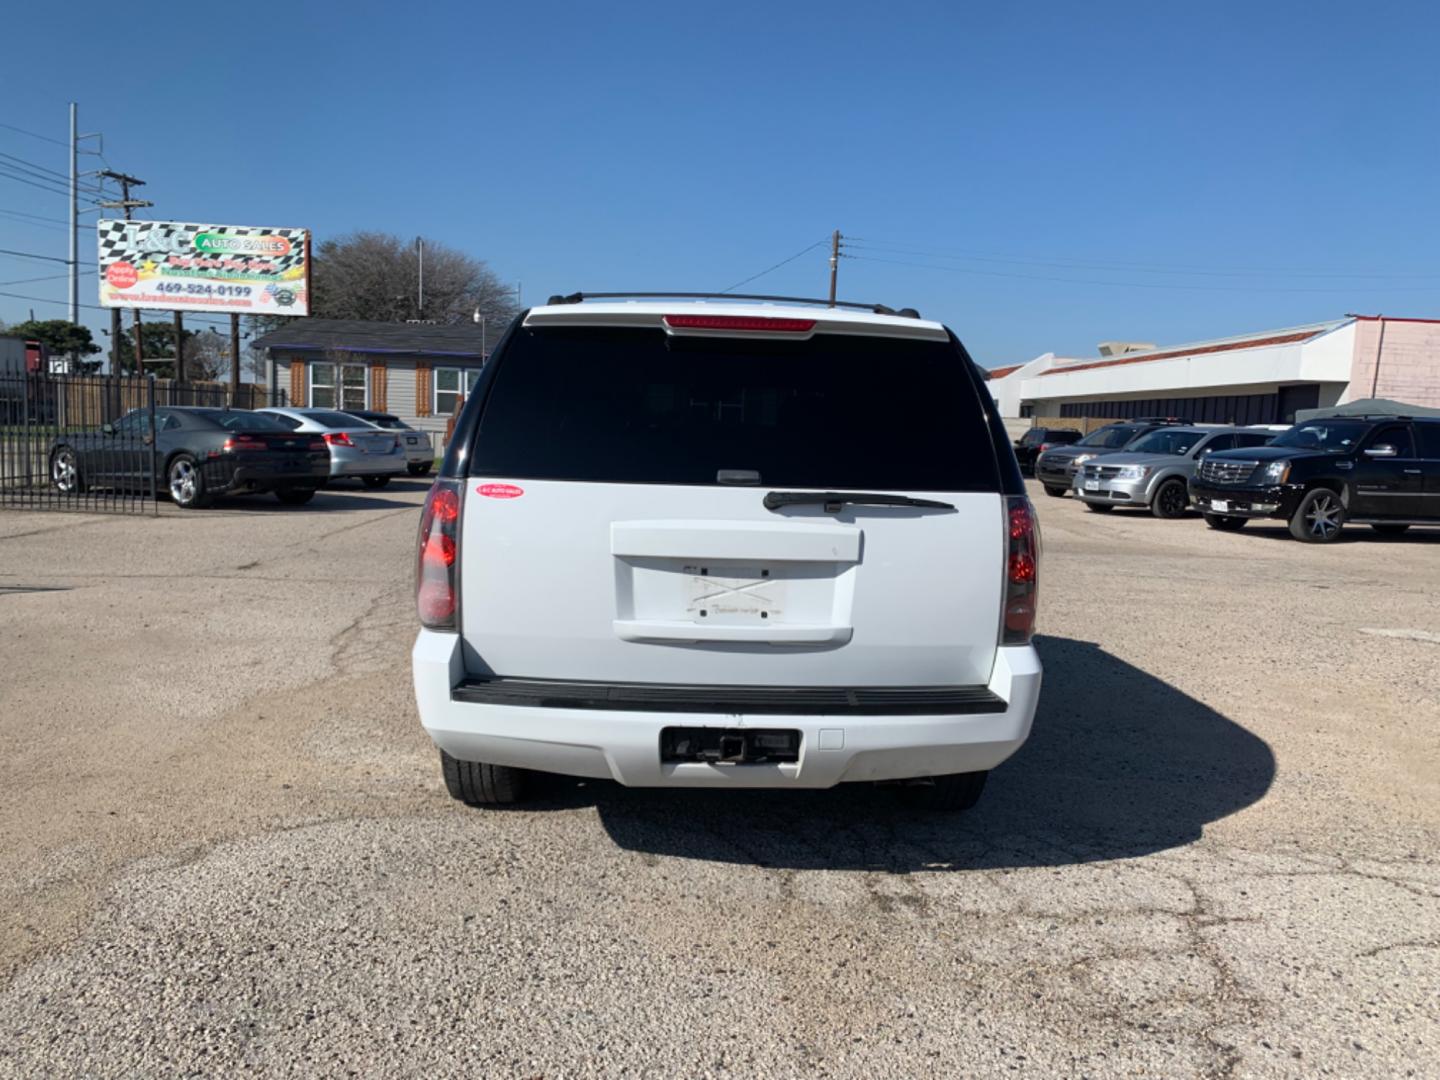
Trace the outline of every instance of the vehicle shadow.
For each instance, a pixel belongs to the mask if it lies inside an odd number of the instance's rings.
[[[875,869],[897,872],[1045,866],[1134,857],[1181,846],[1199,839],[1204,827],[1263,798],[1276,773],[1275,757],[1266,742],[1204,704],[1088,642],[1047,636],[1037,642],[1046,666],[1044,690],[1031,737],[1017,756],[994,772],[979,806],[960,816],[908,809],[895,788],[851,784],[820,792],[639,790],[604,782],[553,778],[546,793],[555,807],[594,804],[609,836],[623,849],[650,854],[795,869]]]
[[[167,499],[162,498],[159,502],[161,515],[208,516],[231,514],[295,514],[349,512],[365,510],[412,509],[419,511],[421,503],[394,499],[387,499],[353,489],[321,489],[308,503],[297,505],[285,505],[269,493],[218,497],[211,505],[200,511],[179,509]]]
[[[1365,525],[1346,525],[1338,538],[1324,546],[1331,546],[1357,543],[1398,545],[1419,544],[1440,540],[1440,529],[1418,526],[1397,535],[1383,534]],[[1266,540],[1287,542],[1303,548],[1311,546],[1294,539],[1286,525],[1279,522],[1260,524],[1251,521],[1239,534]]]

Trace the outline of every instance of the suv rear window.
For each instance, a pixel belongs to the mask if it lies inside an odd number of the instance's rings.
[[[550,328],[517,330],[500,357],[483,410],[468,470],[472,475],[593,482],[716,485],[720,470],[754,470],[764,486],[852,490],[997,491],[1000,485],[987,421],[960,354],[950,342],[819,334],[805,341],[669,336],[657,328]]]
[[[1124,447],[1137,435],[1148,429],[1141,426],[1109,426],[1098,429],[1074,445],[1112,449]]]

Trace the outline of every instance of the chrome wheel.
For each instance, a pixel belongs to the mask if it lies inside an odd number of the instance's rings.
[[[1317,540],[1327,541],[1333,539],[1339,532],[1342,526],[1344,510],[1338,497],[1328,492],[1318,492],[1310,501],[1304,512],[1305,531],[1311,537]]]
[[[54,485],[60,492],[68,494],[77,491],[78,470],[75,456],[72,450],[65,448],[56,453],[52,461],[51,474]]]
[[[194,502],[198,491],[199,480],[196,468],[193,462],[182,457],[172,464],[169,471],[169,488],[172,499],[176,504],[184,506]]]

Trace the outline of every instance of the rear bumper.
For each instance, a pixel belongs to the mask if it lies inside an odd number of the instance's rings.
[[[427,440],[416,446],[405,445],[403,451],[407,464],[429,463],[434,461],[436,455]]]
[[[903,779],[992,769],[1018,750],[1029,734],[1040,690],[1041,664],[1032,646],[999,649],[988,689],[1000,701],[993,711],[913,715],[839,713],[773,714],[522,706],[458,700],[452,690],[466,680],[458,635],[421,630],[412,653],[416,697],[422,724],[435,743],[456,758],[572,775],[612,779],[631,787],[827,788],[841,782]],[[660,733],[665,727],[694,727],[787,729],[801,732],[800,760],[793,763],[729,765],[660,761]]]
[[[1213,486],[1198,482],[1192,478],[1189,484],[1189,490],[1193,504],[1202,513],[1244,518],[1271,517],[1287,519],[1292,516],[1304,492],[1302,487],[1294,485],[1248,486]]]
[[[1045,460],[1042,456],[1033,467],[1033,475],[1044,484],[1051,486],[1057,486],[1070,487],[1074,481],[1076,469],[1070,462],[1055,463]]]
[[[249,462],[234,465],[226,474],[222,466],[212,470],[217,476],[213,481],[208,472],[206,478],[215,492],[234,491],[266,492],[284,488],[301,487],[317,488],[323,484],[329,474],[328,458],[317,455],[308,467],[298,468],[289,464],[261,462]]]
[[[1082,501],[1100,504],[1147,506],[1152,495],[1149,478],[1130,480],[1114,478],[1101,478],[1095,481],[1098,486],[1093,490],[1086,490],[1085,486],[1089,481],[1081,471],[1075,478],[1074,493]]]
[[[332,447],[329,474],[332,478],[377,475],[389,475],[406,472],[407,462],[405,453],[400,448],[384,454],[368,453],[352,448]]]

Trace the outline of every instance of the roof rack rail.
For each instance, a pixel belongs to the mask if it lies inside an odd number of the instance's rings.
[[[591,293],[575,292],[570,294],[550,296],[547,303],[551,305],[578,304],[587,300],[616,299],[714,299],[764,301],[791,303],[862,310],[876,314],[918,319],[921,315],[913,308],[894,309],[882,304],[797,297],[754,294],[743,294],[712,292],[597,292]]]

